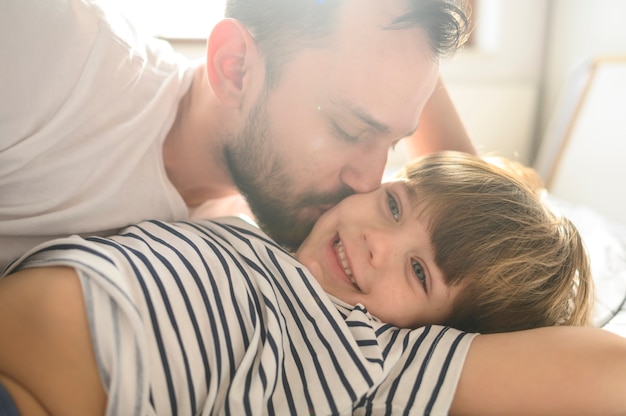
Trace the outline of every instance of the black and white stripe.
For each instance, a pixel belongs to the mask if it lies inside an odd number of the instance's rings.
[[[50,242],[26,255],[19,267],[55,264],[71,265],[80,272],[98,362],[109,393],[109,414],[140,415],[243,414],[446,414],[473,335],[434,325],[414,330],[398,329],[372,318],[360,304],[353,308],[327,296],[306,269],[255,227],[234,218],[216,222],[180,223],[146,222],[129,228],[112,238],[71,238]]]

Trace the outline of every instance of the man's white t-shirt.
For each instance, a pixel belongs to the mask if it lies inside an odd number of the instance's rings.
[[[191,85],[195,63],[174,52],[167,42],[142,36],[119,14],[105,10],[106,2],[100,5],[88,0],[20,0],[3,2],[0,8],[0,90],[2,94],[0,100],[0,269],[13,258],[42,241],[70,234],[109,234],[129,224],[153,218],[170,221],[188,218],[189,213],[184,201],[167,178],[162,159],[162,143],[176,116],[177,104]]]

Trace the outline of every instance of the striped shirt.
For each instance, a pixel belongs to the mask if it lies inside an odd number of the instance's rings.
[[[82,238],[76,236],[49,242],[34,249],[5,271],[45,265],[68,265],[76,268],[81,281],[96,357],[108,397],[107,415],[252,415],[447,414],[473,334],[435,325],[412,330],[395,328],[372,317],[362,305],[350,306],[325,294],[313,276],[296,260],[257,228],[236,217],[218,221],[166,223],[152,220],[126,229],[119,235],[108,238]]]

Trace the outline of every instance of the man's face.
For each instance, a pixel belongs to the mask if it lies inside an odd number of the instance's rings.
[[[397,2],[347,0],[343,6],[336,31],[322,47],[305,49],[292,56],[282,69],[278,85],[260,94],[244,128],[226,145],[225,153],[236,184],[247,198],[252,211],[261,225],[280,243],[292,248],[297,247],[323,212],[351,193],[371,192],[380,185],[390,147],[417,128],[418,118],[437,81],[438,67],[424,34],[417,29],[387,30],[381,28],[403,12]]]

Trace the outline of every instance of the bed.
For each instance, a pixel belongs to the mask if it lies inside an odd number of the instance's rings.
[[[626,337],[626,225],[610,220],[591,207],[566,201],[550,195],[547,199],[548,203],[556,210],[567,216],[577,227],[582,236],[590,258],[592,271],[596,288],[596,301],[593,325],[605,328]]]
[[[625,190],[626,166],[623,160],[626,156],[626,55],[595,58],[583,63],[574,70],[568,80],[556,111],[547,130],[537,158],[536,168],[545,181],[548,192],[547,202],[554,208],[570,218],[580,231],[590,256],[592,272],[596,286],[596,304],[594,324],[626,337],[626,208],[626,194]]]

